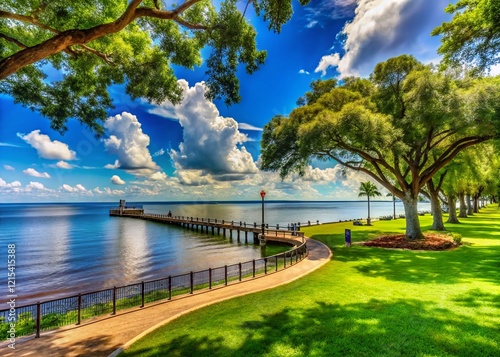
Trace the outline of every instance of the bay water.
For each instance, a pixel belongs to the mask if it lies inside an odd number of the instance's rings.
[[[269,246],[264,253],[258,245],[252,244],[252,233],[246,244],[242,233],[239,242],[234,233],[232,238],[198,232],[175,226],[122,217],[109,217],[109,209],[117,207],[117,203],[28,203],[24,204],[0,204],[0,263],[1,276],[7,277],[7,259],[9,245],[15,245],[15,270],[17,302],[18,306],[65,296],[118,286],[226,265],[258,259],[265,255],[275,254],[289,248]],[[367,203],[358,201],[340,202],[265,202],[265,222],[271,225],[284,227],[292,223],[337,222],[341,220],[364,218],[367,214]],[[261,224],[262,202],[136,202],[127,205],[141,205],[147,213],[157,213],[166,214],[169,210],[175,216],[207,218],[251,224]],[[371,202],[371,217],[391,215],[393,211],[393,201]],[[403,213],[402,203],[396,202],[396,214]],[[0,286],[1,296],[7,296],[7,282],[4,287]],[[429,210],[429,204],[419,205],[419,210]]]

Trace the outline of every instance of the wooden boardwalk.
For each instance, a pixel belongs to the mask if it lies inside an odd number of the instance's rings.
[[[109,211],[110,216],[133,218],[168,224],[177,225],[191,230],[204,232],[214,235],[216,234],[225,236],[229,232],[229,237],[233,238],[233,230],[239,240],[242,232],[246,243],[248,240],[248,233],[251,233],[254,244],[264,244],[267,240],[286,243],[293,245],[304,243],[304,233],[299,231],[293,231],[281,229],[272,229],[264,227],[264,229],[255,223],[251,225],[241,221],[237,222],[206,218],[190,217],[174,217],[162,214],[149,214],[133,209],[123,209],[117,208]],[[263,239],[259,236],[264,230]]]

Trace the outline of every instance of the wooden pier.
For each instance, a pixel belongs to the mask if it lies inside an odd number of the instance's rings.
[[[264,233],[262,237],[262,227],[255,223],[249,224],[241,221],[237,222],[206,218],[190,217],[174,217],[163,214],[147,214],[140,210],[132,208],[126,208],[120,207],[109,211],[109,216],[125,217],[139,219],[168,224],[177,225],[191,230],[204,232],[214,235],[216,234],[225,236],[229,231],[229,237],[233,237],[233,230],[240,241],[240,236],[243,232],[245,241],[248,242],[248,233],[252,234],[253,243],[264,245],[267,240],[277,242],[279,242],[296,246],[304,242],[304,233],[299,231],[294,231],[264,228]]]

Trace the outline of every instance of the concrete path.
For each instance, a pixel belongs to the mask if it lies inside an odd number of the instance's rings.
[[[15,350],[10,349],[5,342],[0,345],[0,356],[48,356],[52,357],[59,356],[63,357],[80,356],[116,356],[122,349],[127,347],[136,340],[155,329],[182,315],[205,306],[235,297],[268,289],[291,282],[315,270],[328,262],[331,258],[332,253],[326,245],[308,238],[307,244],[310,253],[307,258],[293,266],[281,271],[212,290],[201,291],[189,296],[179,297],[169,301],[148,304],[143,308],[118,311],[116,316],[108,316],[97,319],[84,321],[80,326],[71,325],[46,333],[42,333],[40,338],[29,337],[16,339]]]

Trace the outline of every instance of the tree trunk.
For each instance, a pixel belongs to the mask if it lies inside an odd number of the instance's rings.
[[[473,212],[475,213],[479,213],[479,194],[474,194],[473,197]]]
[[[457,217],[463,218],[467,218],[467,207],[465,201],[465,196],[463,192],[460,192],[459,195],[459,200],[460,204],[459,209],[459,216]]]
[[[473,210],[471,199],[471,195],[470,194],[466,194],[467,213],[467,215],[473,215],[474,211]]]
[[[406,192],[404,197],[402,201],[404,206],[406,221],[406,238],[410,240],[414,240],[421,239],[424,237],[421,229],[419,219],[417,206],[418,202],[418,198],[412,198],[409,192]]]
[[[442,211],[439,198],[437,195],[429,190],[430,199],[431,205],[431,210],[433,217],[433,223],[431,229],[436,230],[445,230],[443,219]]]
[[[456,206],[457,200],[455,196],[449,196],[447,197],[448,201],[449,217],[446,223],[460,223],[457,217],[456,210]]]

